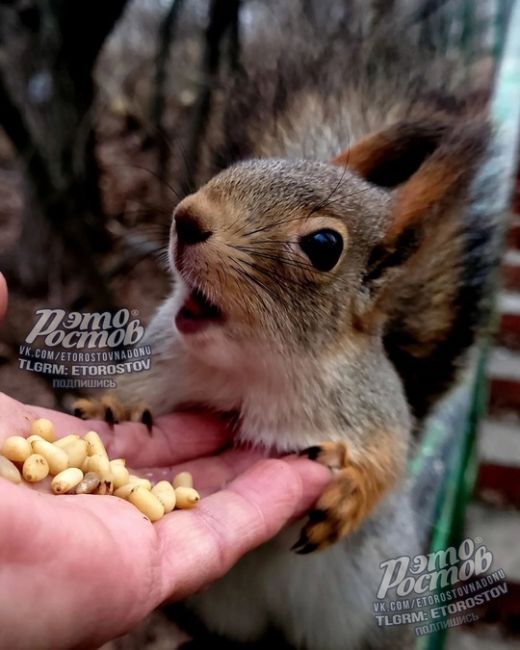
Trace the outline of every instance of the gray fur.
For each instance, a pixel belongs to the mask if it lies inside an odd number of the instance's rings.
[[[412,418],[402,382],[384,344],[384,321],[367,330],[356,326],[356,317],[370,311],[378,299],[379,286],[366,286],[363,281],[371,251],[384,239],[395,196],[394,191],[373,186],[351,172],[326,163],[362,137],[400,121],[446,115],[462,122],[482,112],[481,105],[465,101],[469,94],[448,95],[444,90],[456,85],[457,70],[424,51],[382,22],[369,40],[359,37],[368,30],[363,24],[353,29],[345,16],[319,33],[318,24],[304,22],[300,14],[280,11],[279,29],[261,24],[244,54],[244,71],[235,81],[225,80],[214,103],[197,178],[203,189],[187,200],[214,235],[188,259],[182,273],[174,269],[177,282],[174,294],[161,307],[146,335],[154,355],[151,372],[134,377],[117,391],[123,400],[147,400],[155,413],[166,412],[185,402],[199,402],[214,410],[238,412],[241,426],[238,438],[281,451],[293,451],[328,440],[344,441],[361,456],[376,443],[382,430],[396,442],[386,462],[402,477],[406,462]],[[296,526],[241,560],[227,576],[188,602],[210,630],[240,641],[257,641],[272,627],[298,650],[359,650],[367,648],[406,648],[410,642],[410,631],[403,628],[393,633],[376,625],[371,609],[382,573],[379,564],[387,558],[417,551],[416,530],[405,483],[401,480],[359,530],[332,548],[308,557],[297,557],[287,550],[296,537]],[[332,220],[348,232],[346,251],[335,272],[324,278],[313,272],[293,241],[316,218]],[[230,316],[228,324],[192,339],[177,335],[172,322],[190,289],[191,281]],[[415,274],[406,268],[384,278],[394,293],[410,295],[406,315],[432,302],[420,281],[431,277],[429,265]],[[460,267],[462,228],[432,236],[438,266],[458,290],[459,275],[448,275]],[[256,284],[232,268],[236,261],[265,264],[270,276],[256,272]],[[269,261],[257,254],[263,250],[259,235],[247,233],[270,225],[275,253]],[[463,193],[446,212],[462,213],[469,197]],[[403,322],[405,312],[393,302],[393,321]],[[172,232],[171,257],[175,258],[176,240]],[[253,250],[236,252],[244,243]]]

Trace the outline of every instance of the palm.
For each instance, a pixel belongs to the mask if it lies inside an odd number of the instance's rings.
[[[32,637],[23,647],[36,647],[52,632],[53,646],[97,645],[126,631],[165,599],[183,597],[225,573],[244,553],[272,537],[283,525],[309,508],[330,477],[324,468],[302,459],[264,460],[235,478],[259,459],[260,454],[242,450],[224,449],[230,437],[222,423],[193,414],[180,414],[159,418],[151,436],[144,426],[130,423],[116,427],[117,437],[104,423],[96,423],[96,429],[104,439],[111,457],[125,457],[129,465],[141,475],[150,473],[155,478],[169,477],[182,469],[190,470],[203,495],[207,495],[193,511],[175,511],[153,525],[129,503],[114,497],[86,495],[55,496],[1,481],[0,509],[1,532],[0,563],[5,604],[0,600],[0,611],[11,613],[6,642],[12,629],[14,636],[25,626]],[[0,439],[17,433],[27,434],[29,420],[45,414],[53,419],[59,434],[87,431],[93,425],[65,415],[28,407],[0,394]]]

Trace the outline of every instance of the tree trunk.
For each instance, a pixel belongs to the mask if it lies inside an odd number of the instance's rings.
[[[25,0],[4,1],[0,6],[0,122],[17,150],[24,169],[27,189],[21,235],[16,255],[12,257],[11,272],[26,289],[46,290],[74,278],[75,291],[88,289],[97,304],[107,303],[108,295],[99,270],[98,255],[108,248],[109,240],[100,201],[93,121],[93,105],[95,97],[93,69],[99,50],[124,8],[127,0],[113,0],[103,3],[94,3],[87,0],[41,0],[37,3]]]

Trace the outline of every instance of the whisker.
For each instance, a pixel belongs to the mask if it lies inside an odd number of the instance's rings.
[[[276,276],[266,268],[260,265],[241,258],[242,263],[247,265],[257,272],[263,275],[274,283],[276,287],[281,289],[288,295],[292,296],[293,294],[295,285],[305,287],[307,290],[312,292],[313,290],[307,283],[301,282],[295,278],[293,278],[289,281]],[[277,298],[285,304],[282,295],[278,294]]]
[[[231,264],[231,267],[236,273],[240,278],[249,284],[256,284],[252,282],[247,271],[240,267],[235,265]],[[257,292],[257,298],[260,302],[265,311],[269,311],[269,307],[264,296],[262,292]],[[234,280],[239,292],[243,292],[244,287],[240,285],[240,284],[235,276]]]
[[[278,296],[272,292],[273,291],[252,274],[241,267],[240,272],[243,276],[247,277],[249,281],[253,283],[265,291],[269,296],[275,300],[277,300]],[[239,264],[239,267],[243,263],[249,264],[244,260],[240,260],[235,258],[235,262]]]
[[[275,250],[266,252],[250,247],[236,246],[235,249],[244,252],[249,253],[257,257],[273,261],[300,269],[305,270],[314,270],[311,264],[302,261],[294,257],[287,258],[278,254],[279,252]]]
[[[331,199],[339,189],[343,183],[347,172],[347,168],[348,167],[344,166],[341,176],[338,182],[334,188],[326,198],[311,209],[309,216],[323,209],[326,205],[330,205],[330,201]]]
[[[167,270],[170,270],[170,262],[167,250],[163,248],[162,250],[157,251],[154,255],[154,256],[157,261],[161,266],[163,268]]]
[[[289,223],[300,220],[305,220],[309,218],[308,214],[302,215],[300,214],[292,218],[283,218],[279,220],[272,222],[254,230],[242,234],[242,236],[247,237],[257,233],[266,231],[279,225],[283,223]]]
[[[138,218],[143,217],[148,217],[152,216],[158,212],[148,209],[136,209],[134,210],[125,210],[121,213],[123,217],[134,217]]]
[[[167,133],[163,127],[157,125],[155,131],[159,136],[167,147],[172,155],[176,156],[175,146],[177,148],[183,162],[185,173],[185,182],[183,182],[183,190],[184,188],[187,194],[193,192],[195,188],[193,182],[189,177],[189,170],[187,157],[185,149],[180,138],[175,136],[171,140],[171,135]]]
[[[158,173],[144,166],[133,164],[117,164],[112,166],[115,168],[127,168],[131,167],[137,169],[147,172],[156,178],[159,182],[161,184],[167,187],[176,198],[179,202],[181,199],[179,193],[168,183],[163,179],[162,179]]]
[[[296,240],[278,239],[255,239],[254,241],[255,245],[258,244],[270,243],[279,244],[289,244],[294,245],[300,243]]]

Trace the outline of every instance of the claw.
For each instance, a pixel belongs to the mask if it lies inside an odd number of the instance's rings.
[[[298,455],[301,456],[305,456],[311,460],[317,460],[319,456],[322,449],[319,445],[314,445],[316,446],[311,446],[307,448],[300,451]]]
[[[308,518],[310,523],[319,523],[325,521],[327,518],[327,514],[325,510],[321,509],[312,509],[308,514]]]
[[[294,551],[300,555],[304,555],[312,553],[316,550],[317,550],[318,546],[314,544],[309,543],[302,547]]]
[[[315,544],[310,542],[307,535],[305,529],[303,529],[298,540],[291,548],[291,550],[300,555],[309,554],[314,551],[319,547]]]
[[[153,422],[153,418],[150,410],[149,409],[145,409],[142,414],[141,420],[147,427],[150,432],[152,427]]]
[[[107,406],[106,408],[105,406],[105,421],[112,426],[113,425],[117,423],[118,423],[118,421],[115,417],[113,411],[111,407]]]
[[[304,547],[309,541],[306,533],[305,530],[302,530],[298,539],[293,545],[290,550],[293,551],[298,552],[299,547]]]

